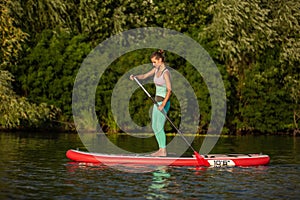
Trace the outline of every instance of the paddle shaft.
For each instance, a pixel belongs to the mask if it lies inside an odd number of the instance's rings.
[[[166,118],[170,123],[176,130],[181,136],[182,138],[191,149],[195,152],[197,151],[190,145],[190,144],[184,136],[183,134],[175,125],[164,111],[165,110],[160,111],[163,113]],[[159,106],[157,102],[148,92],[138,80],[135,76],[134,79],[137,83],[143,90],[146,94],[153,102],[157,107]]]

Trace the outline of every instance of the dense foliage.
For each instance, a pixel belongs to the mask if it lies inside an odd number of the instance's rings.
[[[184,33],[198,42],[208,51],[220,70],[223,78],[227,96],[227,115],[224,133],[235,133],[252,132],[271,133],[299,131],[300,115],[300,77],[299,73],[300,47],[300,2],[296,0],[214,0],[210,1],[202,0],[193,1],[183,0],[104,0],[2,0],[0,4],[0,63],[0,100],[0,126],[7,128],[42,127],[58,121],[65,123],[72,123],[72,91],[75,78],[81,63],[94,47],[109,37],[122,31],[140,27],[164,27]],[[154,49],[144,49],[126,54],[111,64],[100,80],[95,99],[98,120],[105,131],[114,132],[121,131],[114,119],[111,109],[111,96],[115,85],[124,74],[134,67],[143,64],[149,63],[149,56]],[[210,119],[210,96],[203,79],[187,61],[172,53],[167,51],[167,60],[171,67],[181,73],[191,84],[197,97],[201,111],[201,119],[199,125],[199,133],[206,133]],[[142,91],[138,90],[133,94],[129,110],[134,121],[142,126],[149,123],[149,109],[152,103],[146,99]],[[170,116],[176,124],[180,123],[179,101],[173,94]],[[148,90],[153,93],[153,87],[147,86]],[[167,130],[172,131],[171,127],[167,124]]]

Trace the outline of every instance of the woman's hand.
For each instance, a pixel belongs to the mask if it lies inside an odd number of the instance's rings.
[[[134,75],[130,75],[130,80],[134,80],[135,75],[134,77]]]
[[[164,109],[164,105],[162,104],[158,106],[158,110],[161,111]]]

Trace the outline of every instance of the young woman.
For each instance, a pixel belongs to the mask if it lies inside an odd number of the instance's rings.
[[[155,136],[159,146],[159,150],[150,156],[167,156],[166,145],[166,136],[164,131],[164,127],[166,118],[162,111],[167,113],[170,107],[170,102],[171,88],[170,73],[166,66],[165,62],[165,58],[162,50],[153,53],[150,57],[152,63],[154,68],[148,72],[144,74],[138,75],[131,75],[129,79],[134,80],[134,77],[138,79],[145,79],[151,76],[154,76],[154,81],[156,88],[156,94],[155,99],[158,103],[159,106],[154,105],[152,115],[152,128],[155,134]]]

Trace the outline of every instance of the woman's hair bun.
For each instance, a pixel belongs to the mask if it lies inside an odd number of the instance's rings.
[[[165,61],[164,50],[160,49],[152,53],[152,56],[151,54],[150,58],[151,60],[154,56],[156,59],[160,59],[161,58],[163,62]]]
[[[160,54],[164,54],[164,50],[163,49],[159,49],[158,51]]]

